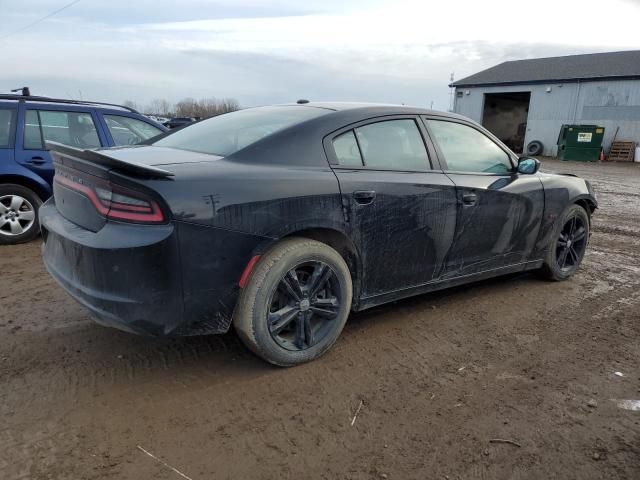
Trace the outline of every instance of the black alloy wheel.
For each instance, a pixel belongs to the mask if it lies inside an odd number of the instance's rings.
[[[583,217],[575,215],[567,219],[562,229],[556,244],[556,260],[558,268],[564,272],[570,272],[577,269],[585,252],[587,241],[587,226],[585,226]]]
[[[235,328],[243,342],[255,353],[267,361],[280,366],[292,366],[310,361],[321,356],[335,343],[346,323],[351,307],[353,288],[350,270],[341,254],[326,244],[308,238],[290,237],[279,242],[263,255],[254,267],[241,293],[233,320]]]
[[[540,272],[544,278],[556,281],[565,280],[575,274],[579,267],[585,254],[588,243],[590,231],[590,219],[589,214],[581,205],[573,204],[568,207],[559,218],[555,228],[555,232],[551,238]]]
[[[272,295],[267,319],[271,336],[278,345],[288,350],[305,350],[322,341],[332,331],[332,324],[337,317],[340,310],[340,290],[335,272],[325,263],[318,261],[312,261],[301,264],[286,272],[280,281]]]

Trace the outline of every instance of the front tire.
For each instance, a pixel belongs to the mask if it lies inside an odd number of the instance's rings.
[[[15,184],[2,184],[0,187],[0,244],[16,244],[31,241],[38,235],[39,231],[38,212],[42,202],[36,193],[29,189],[23,186]]]
[[[329,246],[314,240],[302,238],[290,238],[279,243],[263,256],[255,266],[248,282],[240,296],[238,308],[234,316],[234,325],[240,337],[249,349],[268,362],[280,366],[293,366],[313,360],[325,353],[335,342],[343,329],[350,311],[352,296],[352,284],[350,272],[342,256]]]
[[[555,281],[561,281],[570,278],[578,269],[584,256],[588,242],[590,231],[590,217],[584,208],[575,204],[568,207],[559,218],[554,231],[541,272],[545,278]]]

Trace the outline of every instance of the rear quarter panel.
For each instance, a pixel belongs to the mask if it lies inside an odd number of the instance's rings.
[[[169,205],[175,220],[224,229],[270,238],[278,238],[300,229],[316,227],[327,227],[342,228],[344,223],[337,179],[329,167],[271,165],[239,163],[223,160],[182,165],[176,170],[176,181],[154,181],[151,186],[163,196]]]
[[[201,333],[222,332],[228,329],[240,290],[238,284],[245,267],[254,255],[263,253],[279,239],[292,233],[311,228],[328,228],[343,231],[345,227],[337,179],[329,167],[240,162],[222,159],[214,161],[162,167],[173,169],[176,180],[151,180],[144,183],[159,192],[169,206],[177,226],[183,283],[183,294],[186,318],[190,318],[189,333]]]

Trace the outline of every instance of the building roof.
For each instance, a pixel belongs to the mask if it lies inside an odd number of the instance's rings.
[[[564,56],[512,61],[505,62],[455,82],[450,86],[458,87],[559,82],[572,82],[585,80],[628,79],[640,78],[640,50]]]

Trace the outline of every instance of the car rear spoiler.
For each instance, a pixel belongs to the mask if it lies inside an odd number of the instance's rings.
[[[107,154],[99,151],[84,149],[80,149],[62,144],[57,142],[47,141],[46,148],[51,151],[55,161],[57,155],[63,163],[64,156],[73,160],[80,160],[141,177],[150,178],[166,178],[174,176],[173,173],[156,167],[133,162],[123,161]]]

